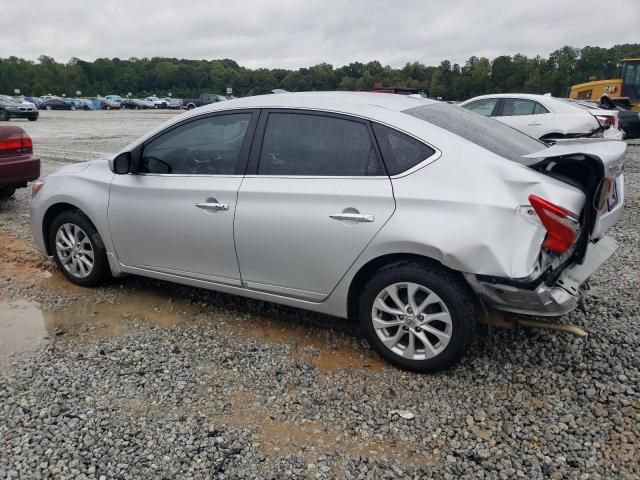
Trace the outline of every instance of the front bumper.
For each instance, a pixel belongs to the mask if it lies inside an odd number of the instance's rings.
[[[7,115],[8,113],[9,118],[36,118],[36,120],[39,116],[39,112],[38,110],[35,110],[31,111],[6,111]]]
[[[610,237],[605,236],[596,243],[589,243],[583,264],[574,264],[564,270],[554,285],[549,286],[543,282],[531,291],[504,284],[479,281],[475,275],[465,275],[470,284],[482,302],[491,307],[500,310],[517,313],[544,316],[559,316],[570,312],[577,306],[583,292],[582,287],[592,274],[613,255],[618,246],[616,242]]]

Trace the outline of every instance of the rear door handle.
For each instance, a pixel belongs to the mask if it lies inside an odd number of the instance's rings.
[[[530,123],[527,125],[532,126],[539,126],[543,124],[539,123]]]
[[[196,206],[201,209],[214,211],[229,210],[229,206],[228,204],[220,203],[215,203],[204,202],[200,203],[197,203]]]
[[[336,220],[358,222],[374,222],[374,216],[369,214],[342,213],[337,214],[330,214],[329,217]]]

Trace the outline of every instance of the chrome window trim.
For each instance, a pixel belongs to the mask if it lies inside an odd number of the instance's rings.
[[[335,180],[339,179],[356,180],[389,180],[390,177],[386,175],[380,176],[325,176],[303,175],[265,175],[251,174],[249,175],[245,175],[244,178],[270,178],[293,179],[326,179]]]
[[[212,177],[217,178],[244,178],[244,175],[227,175],[205,174],[171,174],[149,173],[131,173],[128,175],[139,176],[162,177],[180,178],[183,177],[191,178],[196,177],[208,178]]]

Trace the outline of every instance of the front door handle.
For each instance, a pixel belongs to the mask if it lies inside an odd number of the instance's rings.
[[[530,123],[527,125],[532,126],[538,126],[542,125],[541,123],[537,123],[533,122],[535,123]]]
[[[331,214],[328,216],[332,219],[344,221],[363,222],[374,222],[374,216],[369,214],[344,213],[338,214]]]
[[[201,203],[197,203],[196,206],[199,208],[207,210],[218,211],[225,210],[229,210],[229,206],[228,204],[220,203],[214,203],[205,202]]]

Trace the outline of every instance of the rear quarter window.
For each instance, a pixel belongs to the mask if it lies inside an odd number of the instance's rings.
[[[435,153],[434,149],[415,139],[394,129],[378,124],[373,124],[373,129],[379,146],[389,175],[396,175],[408,170],[417,165]]]

